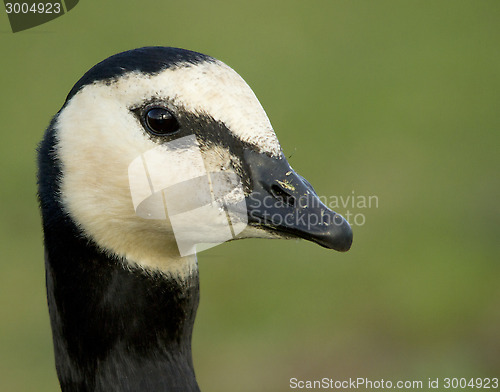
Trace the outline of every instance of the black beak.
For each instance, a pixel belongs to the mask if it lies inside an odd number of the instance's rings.
[[[323,204],[311,185],[291,168],[285,157],[275,158],[252,151],[246,150],[245,155],[245,161],[249,172],[252,191],[246,198],[248,221],[249,225],[259,227],[269,231],[278,232],[290,237],[297,237],[312,241],[324,247],[344,252],[350,249],[354,237],[349,223],[340,215],[331,210]]]

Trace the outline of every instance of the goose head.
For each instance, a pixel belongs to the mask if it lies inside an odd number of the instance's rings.
[[[116,54],[91,68],[74,86],[48,128],[39,150],[39,192],[45,239],[48,293],[58,372],[62,387],[78,382],[103,391],[115,382],[112,375],[132,371],[138,377],[128,380],[131,391],[143,384],[160,391],[173,383],[158,376],[158,381],[144,381],[139,372],[178,373],[180,378],[194,378],[190,356],[190,338],[197,302],[196,246],[243,238],[302,238],[339,251],[346,251],[351,247],[352,231],[344,218],[326,207],[308,182],[291,168],[285,157],[268,117],[251,89],[235,71],[220,61],[202,54],[176,48],[148,47]],[[171,317],[151,327],[148,343],[139,343],[157,353],[132,369],[130,356],[137,355],[126,325],[132,318],[140,326],[148,314],[165,311]],[[166,300],[152,304],[145,300],[157,286],[176,288],[169,298],[163,289],[158,295]],[[186,352],[180,360],[162,360],[172,357],[172,339],[186,343],[177,352]],[[191,301],[172,300],[177,292],[188,292]],[[84,341],[104,340],[101,350]],[[97,326],[105,322],[108,329],[103,337]],[[196,382],[183,386],[184,390],[197,390]],[[174,363],[178,365],[155,366],[154,356],[157,364]],[[120,328],[113,323],[121,318]],[[97,372],[103,362],[107,367]]]

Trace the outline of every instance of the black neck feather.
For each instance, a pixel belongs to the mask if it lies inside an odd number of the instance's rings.
[[[46,258],[47,295],[53,334],[57,372],[63,392],[84,391],[181,391],[185,392],[199,391],[194,374],[191,353],[191,335],[199,299],[199,283],[197,270],[183,280],[161,273],[149,273],[129,267],[122,261],[109,256],[98,249],[93,242],[82,235],[74,223],[63,211],[56,196],[59,192],[58,179],[61,174],[58,160],[54,153],[55,138],[52,122],[39,149],[39,196],[42,212]]]

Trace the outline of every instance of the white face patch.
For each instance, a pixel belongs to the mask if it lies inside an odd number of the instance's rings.
[[[158,146],[145,132],[140,122],[131,110],[152,100],[169,102],[193,113],[205,115],[224,123],[234,137],[253,145],[258,151],[279,157],[281,149],[267,116],[252,91],[238,74],[220,61],[165,70],[154,76],[135,73],[128,74],[109,84],[99,82],[85,86],[73,96],[60,113],[56,121],[57,153],[62,165],[61,198],[63,206],[78,226],[104,250],[116,256],[122,257],[132,264],[183,275],[196,267],[196,257],[180,257],[169,220],[146,220],[136,215],[129,188],[128,166],[137,157]],[[230,153],[221,147],[216,145],[204,149],[204,158],[207,169],[227,167],[242,157],[231,157]],[[265,233],[256,233],[251,236],[260,237]],[[180,171],[190,169],[180,167]]]
[[[208,172],[205,167],[204,159],[195,135],[189,135],[165,143],[143,154],[132,161],[128,168],[130,189],[135,211],[138,216],[147,219],[169,219],[181,256],[189,255],[212,247],[232,239],[244,229],[248,221],[245,197],[239,176],[232,171],[217,170]]]
[[[172,101],[175,106],[179,106],[190,112],[207,115],[225,124],[232,134],[237,138],[254,146],[257,151],[280,157],[281,148],[267,115],[252,90],[240,76],[232,69],[220,61],[214,60],[214,62],[207,62],[165,70],[156,75],[146,75],[138,73],[130,73],[108,86],[109,93],[113,95],[114,99],[118,99],[126,106],[132,106],[144,101],[155,99],[161,100],[168,99]],[[91,86],[86,86],[85,90],[99,89],[101,83]]]

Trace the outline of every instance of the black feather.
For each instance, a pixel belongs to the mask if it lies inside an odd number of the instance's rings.
[[[54,148],[56,142],[54,125],[57,119],[57,114],[47,130],[39,149],[39,200],[42,213],[44,236],[48,303],[52,326],[57,372],[63,392],[98,391],[106,392],[121,391],[187,391],[199,391],[194,373],[191,354],[191,335],[199,299],[199,283],[197,271],[183,281],[162,273],[149,273],[137,268],[132,268],[123,261],[100,250],[95,243],[84,234],[64,211],[59,199],[61,167]]]
[[[214,58],[200,53],[178,48],[166,47],[144,47],[119,53],[112,56],[93,66],[90,70],[86,72],[74,86],[66,98],[66,102],[70,99],[84,86],[100,81],[107,81],[111,83],[121,76],[127,73],[136,71],[145,74],[155,74],[165,69],[183,65],[184,66],[194,65],[205,62],[212,62],[216,61]]]

